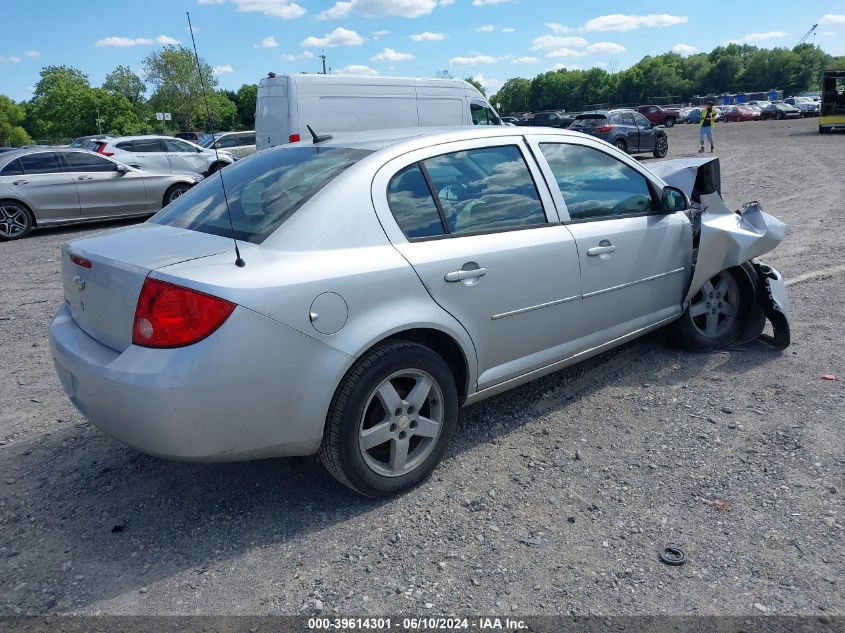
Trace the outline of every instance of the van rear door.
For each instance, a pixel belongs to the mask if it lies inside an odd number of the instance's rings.
[[[267,148],[292,142],[291,136],[291,107],[292,97],[288,76],[265,77],[260,81],[257,94],[255,122],[256,126],[256,150],[260,151]]]

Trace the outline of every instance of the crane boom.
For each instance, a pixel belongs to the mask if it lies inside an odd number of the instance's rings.
[[[802,44],[814,33],[818,26],[818,24],[813,24],[811,28],[805,33],[797,43],[796,46],[798,46]]]

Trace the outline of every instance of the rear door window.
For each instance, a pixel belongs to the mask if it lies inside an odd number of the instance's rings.
[[[60,173],[65,171],[59,162],[55,153],[51,152],[42,152],[23,156],[19,159],[21,163],[25,175]]]
[[[111,161],[99,156],[82,152],[70,152],[63,155],[66,162],[71,172],[112,172],[117,170],[117,165]]]
[[[132,142],[132,149],[128,151],[133,151],[137,153],[153,153],[164,152],[165,150],[164,146],[159,139],[146,139],[142,140],[136,140]]]
[[[313,147],[298,147],[257,154],[249,160],[236,163],[225,170],[225,187],[235,238],[260,244],[298,209],[336,177],[371,152],[366,150],[317,146]],[[221,182],[224,178],[222,172],[220,177],[209,178],[174,201],[149,220],[151,222],[228,237],[232,234]]]
[[[518,146],[505,146],[474,149],[451,153],[427,159],[423,162],[449,232],[456,235],[462,234],[526,228],[546,224],[546,217],[537,189]]]
[[[656,207],[646,178],[628,165],[597,149],[581,145],[560,143],[540,143],[540,150],[548,162],[562,194],[572,220],[606,219],[631,215],[639,215],[656,211]]]

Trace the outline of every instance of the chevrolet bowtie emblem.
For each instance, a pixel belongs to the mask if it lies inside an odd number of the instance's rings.
[[[75,276],[74,279],[76,286],[77,290],[80,292],[84,291],[86,283],[84,279],[79,276]]]

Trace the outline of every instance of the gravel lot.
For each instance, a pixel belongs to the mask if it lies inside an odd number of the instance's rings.
[[[100,226],[39,231],[23,241],[0,244],[5,262],[0,277],[0,614],[36,613],[179,614],[534,614],[845,614],[845,369],[842,321],[845,314],[845,269],[842,265],[845,135],[818,135],[814,120],[719,124],[715,131],[725,196],[731,205],[754,199],[792,226],[787,240],[766,259],[792,280],[793,345],[782,354],[757,343],[719,353],[691,355],[672,348],[659,333],[465,410],[449,456],[427,483],[400,498],[380,503],[354,496],[337,485],[313,457],[221,465],[180,464],[153,459],[121,446],[89,425],[66,399],[55,376],[46,338],[47,326],[62,297],[57,258],[63,241],[104,228]],[[697,151],[697,125],[669,128],[670,159]],[[660,564],[657,549],[668,542],[684,547],[689,560],[682,568]]]

